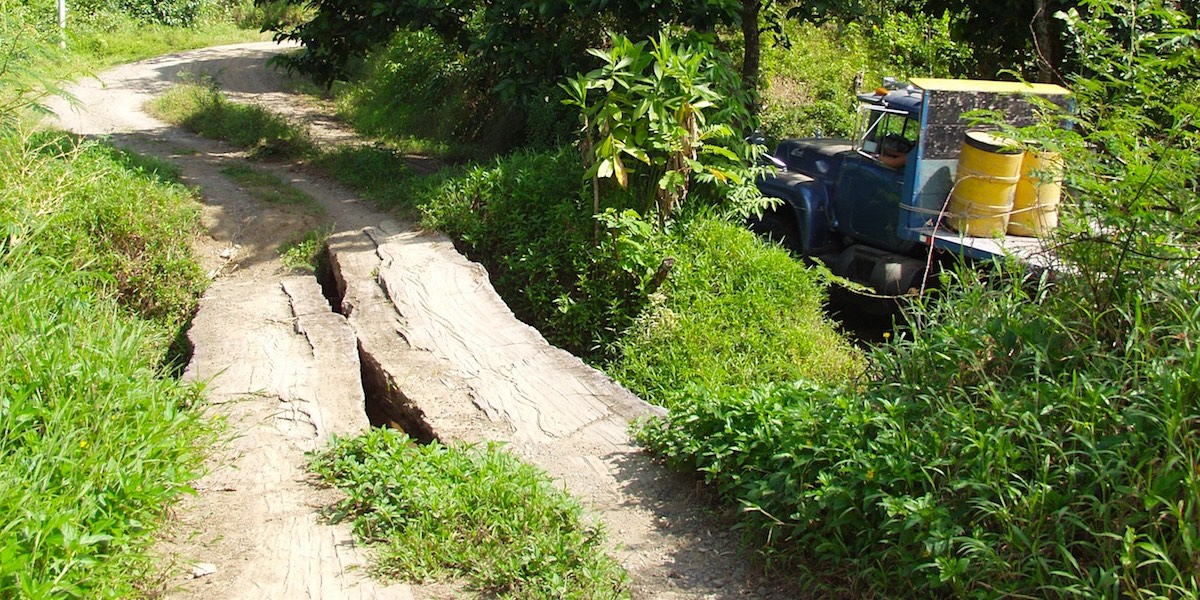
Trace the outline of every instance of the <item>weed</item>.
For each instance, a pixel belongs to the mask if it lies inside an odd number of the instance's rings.
[[[313,272],[318,269],[321,255],[325,249],[327,237],[333,232],[328,228],[310,230],[295,238],[281,245],[278,252],[284,265],[290,269],[303,270]]]
[[[355,438],[337,440],[313,459],[312,469],[348,495],[333,511],[334,520],[352,519],[355,531],[375,547],[380,558],[374,568],[385,575],[414,581],[465,579],[471,587],[489,596],[505,598],[628,598],[624,571],[604,553],[603,535],[597,525],[588,523],[579,505],[542,473],[495,446],[419,446],[402,433],[382,427]]]
[[[301,205],[315,212],[324,212],[324,208],[312,197],[284,181],[273,173],[244,164],[238,163],[222,169],[221,173],[240,185],[242,189],[253,197],[267,203],[291,205]]]

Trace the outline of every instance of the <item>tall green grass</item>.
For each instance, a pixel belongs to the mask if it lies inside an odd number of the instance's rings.
[[[175,332],[187,320],[203,281],[187,247],[198,218],[193,198],[183,187],[162,182],[171,175],[157,165],[94,143],[83,143],[54,133],[30,137],[7,132],[0,136],[0,173],[6,183],[0,191],[0,598],[127,597],[149,592],[157,573],[148,549],[168,507],[199,473],[209,429],[191,409],[198,391],[164,377],[161,364]]]

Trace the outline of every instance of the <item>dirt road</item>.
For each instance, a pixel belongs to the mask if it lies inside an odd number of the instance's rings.
[[[280,47],[266,43],[212,48],[123,66],[73,89],[84,109],[57,107],[63,127],[171,160],[181,167],[186,182],[202,191],[207,235],[196,241],[196,254],[214,278],[188,335],[195,349],[185,377],[207,382],[208,412],[228,419],[234,438],[215,454],[197,495],[179,508],[175,535],[162,546],[176,566],[168,576],[168,598],[446,598],[462,593],[450,587],[371,581],[361,573],[363,557],[344,527],[330,526],[317,517],[334,492],[313,487],[306,474],[304,452],[321,447],[331,434],[347,435],[369,427],[366,413],[404,425],[413,435],[444,440],[500,440],[521,457],[553,474],[606,525],[614,556],[629,570],[636,598],[786,598],[792,594],[767,584],[744,558],[729,524],[707,509],[694,482],[667,472],[630,444],[628,420],[658,411],[566,352],[550,346],[536,331],[516,319],[496,294],[482,268],[459,255],[448,240],[361,203],[352,194],[292,164],[260,165],[316,199],[321,209],[268,205],[253,199],[220,171],[247,158],[244,154],[175,129],[144,114],[142,105],[185,73],[211,75],[234,100],[258,103],[310,126],[322,144],[353,143],[354,135],[338,125],[319,102],[289,93],[286,79],[264,67],[266,59]],[[317,226],[333,227],[326,296],[316,278],[289,273],[275,254],[280,243]]]

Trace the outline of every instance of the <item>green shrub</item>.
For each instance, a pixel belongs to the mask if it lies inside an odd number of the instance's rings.
[[[0,286],[0,597],[129,597],[145,591],[144,584],[156,575],[150,550],[165,511],[201,470],[207,428],[189,408],[198,391],[163,377],[158,364],[175,331],[185,322],[203,280],[190,256],[188,243],[198,216],[191,196],[180,186],[160,183],[170,170],[149,171],[158,165],[97,144],[48,133],[32,140],[8,132],[0,142]]]
[[[491,598],[628,598],[624,573],[616,562],[604,554],[603,535],[598,526],[588,523],[581,508],[546,475],[492,444],[487,447],[430,445],[418,446],[401,433],[383,427],[352,439],[337,440],[313,459],[313,470],[348,495],[335,509],[336,519],[351,518],[356,532],[375,547],[379,557],[375,569],[385,575],[411,581],[459,579]]]
[[[844,586],[887,596],[946,595],[966,596],[1113,597],[1124,594],[1195,598],[1200,481],[1195,459],[1200,448],[1200,356],[1195,347],[1178,346],[1136,355],[1078,334],[1043,297],[1051,288],[1025,292],[1020,285],[994,288],[974,278],[949,286],[946,297],[922,310],[930,326],[873,354],[873,365],[881,376],[862,389],[842,389],[800,384],[765,386],[749,392],[706,391],[679,405],[668,419],[643,428],[639,439],[677,464],[698,468],[725,496],[739,503],[755,537],[769,539],[762,549],[783,565],[842,574]],[[1200,310],[1171,300],[1181,320],[1167,326],[1147,323],[1127,333],[1130,350],[1176,335],[1196,336]]]
[[[522,141],[517,130],[522,123],[512,120],[487,94],[486,73],[430,31],[400,31],[393,36],[387,46],[375,52],[366,60],[356,81],[337,87],[339,112],[361,132],[379,137],[405,151],[435,154],[448,158],[483,158]]]
[[[898,11],[890,14],[872,29],[870,36],[871,42],[869,46],[876,64],[887,65],[892,70],[886,74],[906,79],[913,77],[953,77],[973,72],[974,65],[971,45],[953,40],[951,33],[953,19],[948,11],[939,16],[932,16],[924,13],[910,14]]]
[[[740,92],[741,84],[728,56],[714,46],[714,38],[695,35],[675,41],[663,32],[655,39],[637,42],[614,33],[609,50],[591,49],[602,64],[587,74],[568,79],[562,86],[568,97],[562,102],[578,109],[582,127],[579,138],[593,183],[594,204],[599,205],[601,181],[627,191],[638,202],[632,207],[661,226],[671,219],[674,210],[696,203],[743,216],[761,212],[768,205],[753,183],[766,172],[755,165],[764,148],[747,142],[743,137],[755,122],[746,107],[748,98]]]
[[[716,390],[743,389],[762,381],[787,381],[804,378],[827,382],[839,382],[857,374],[864,367],[860,356],[836,331],[823,312],[826,285],[823,279],[782,249],[765,243],[741,226],[701,217],[682,225],[665,243],[664,254],[676,259],[670,276],[652,305],[617,343],[617,358],[607,370],[640,396],[674,408],[681,393],[694,385]]]
[[[311,7],[293,4],[284,0],[266,0],[262,1],[248,0],[240,0],[229,4],[227,9],[230,17],[240,26],[247,29],[266,31],[271,29],[290,28],[297,26],[312,17],[313,11]]]
[[[646,299],[641,289],[643,270],[629,260],[648,262],[653,258],[616,255],[622,235],[626,240],[651,235],[648,231],[628,231],[634,225],[615,217],[611,235],[607,227],[598,245],[592,241],[598,226],[591,216],[590,198],[585,200],[581,160],[576,152],[566,149],[551,153],[522,152],[458,174],[449,174],[416,183],[411,196],[419,203],[425,225],[447,232],[473,258],[486,266],[494,284],[519,318],[538,327],[547,340],[584,357],[605,349],[635,316]]]
[[[120,0],[113,2],[102,0],[76,0],[69,5],[73,13],[79,18],[109,11],[117,11],[144,23],[180,27],[188,27],[196,24],[204,14],[216,11],[220,0]]]

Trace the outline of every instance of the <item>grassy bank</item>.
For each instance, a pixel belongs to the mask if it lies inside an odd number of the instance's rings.
[[[165,377],[171,343],[191,312],[204,278],[190,256],[189,240],[197,229],[197,207],[189,191],[170,181],[174,174],[163,165],[58,134],[21,135],[11,132],[0,135],[0,172],[5,182],[0,198],[0,412],[0,597],[126,597],[149,591],[156,573],[148,549],[168,507],[198,474],[210,430],[191,409],[198,391]]]

